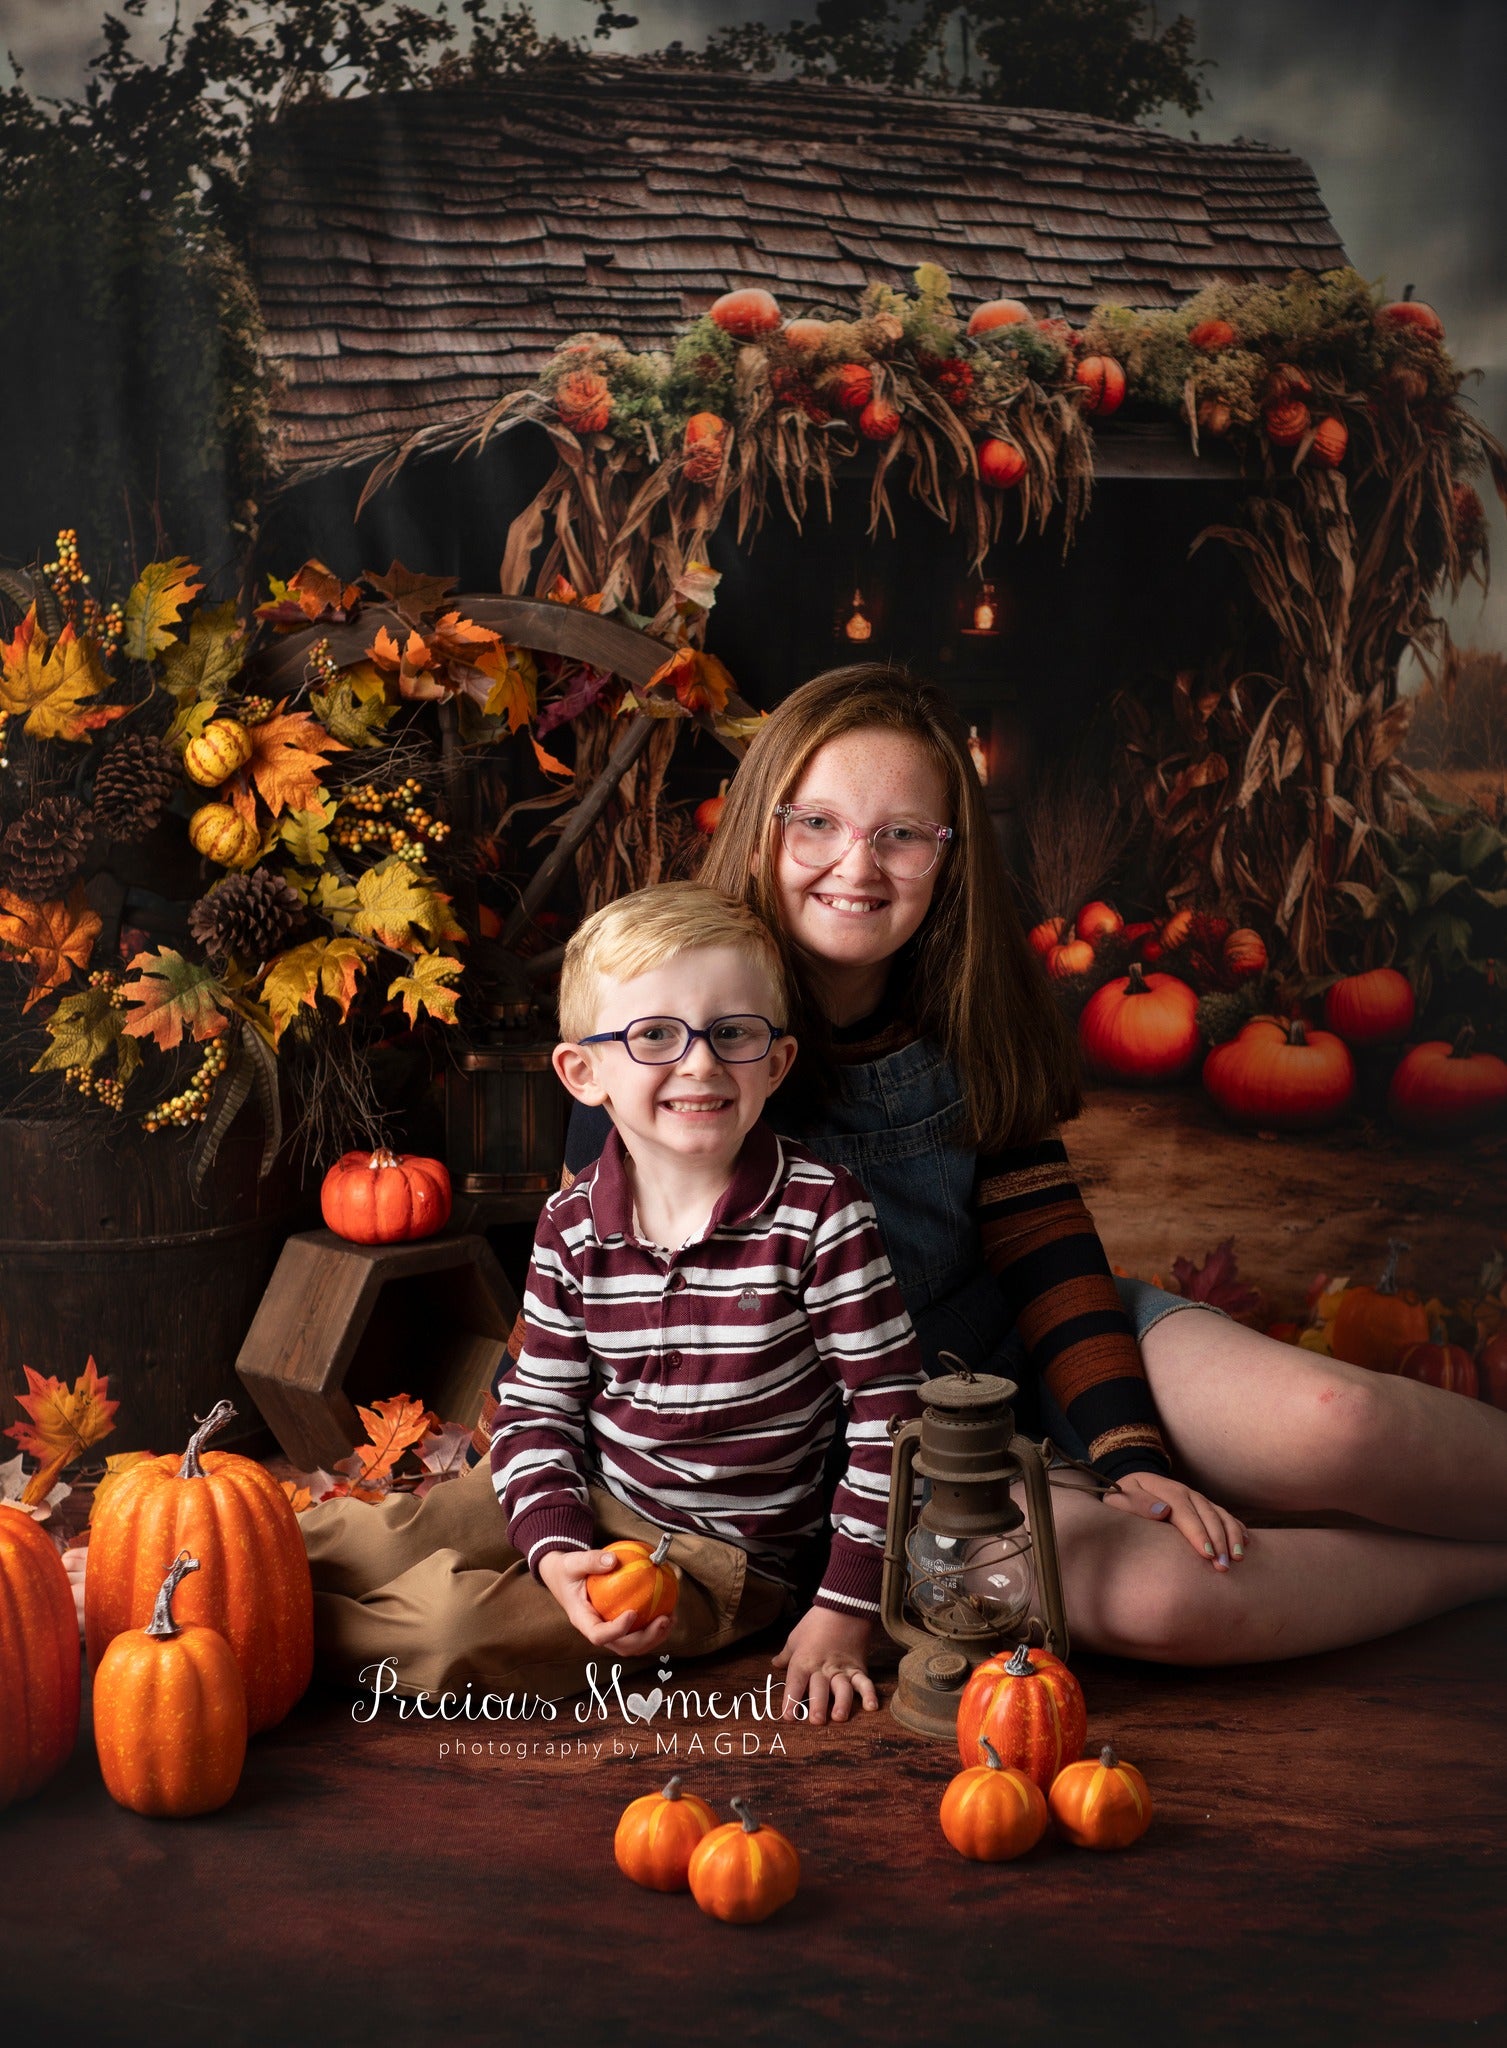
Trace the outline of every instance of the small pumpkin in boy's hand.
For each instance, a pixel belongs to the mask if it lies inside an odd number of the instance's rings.
[[[689,1886],[698,1906],[709,1915],[728,1922],[748,1924],[764,1920],[794,1897],[799,1885],[800,1861],[794,1846],[780,1832],[757,1822],[744,1799],[730,1801],[740,1821],[717,1826],[693,1850],[688,1867]]]
[[[647,1542],[637,1539],[619,1539],[605,1546],[605,1551],[618,1559],[616,1571],[589,1576],[585,1582],[587,1596],[594,1609],[604,1620],[613,1621],[632,1610],[642,1628],[662,1614],[673,1614],[678,1600],[679,1583],[674,1568],[664,1561],[672,1538],[666,1532],[652,1550]]]
[[[1013,1859],[1035,1846],[1046,1829],[1049,1817],[1046,1797],[1038,1784],[1022,1770],[1004,1766],[994,1745],[985,1736],[979,1740],[987,1762],[967,1768],[952,1779],[941,1802],[940,1819],[944,1835],[957,1852],[971,1860],[996,1861]]]
[[[1054,1781],[1047,1797],[1052,1816],[1065,1837],[1076,1846],[1095,1849],[1124,1848],[1139,1838],[1150,1824],[1153,1809],[1147,1784],[1138,1769],[1119,1760],[1113,1746],[1105,1744],[1097,1760],[1086,1759],[1067,1765]]]
[[[636,1799],[624,1810],[614,1835],[614,1856],[620,1870],[635,1883],[664,1893],[688,1889],[688,1866],[696,1846],[719,1825],[711,1807],[697,1796],[681,1793],[681,1778],[676,1774],[662,1790]]]

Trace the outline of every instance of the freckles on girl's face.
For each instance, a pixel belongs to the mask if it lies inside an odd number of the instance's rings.
[[[915,879],[894,878],[883,873],[864,838],[859,837],[828,867],[817,871],[794,862],[781,839],[776,841],[774,877],[783,927],[793,943],[811,958],[838,970],[874,968],[891,958],[921,926],[952,848],[949,844],[930,873]],[[810,759],[789,800],[797,807],[827,811],[865,835],[886,824],[953,825],[943,771],[926,745],[913,735],[872,728],[844,734],[826,744]]]

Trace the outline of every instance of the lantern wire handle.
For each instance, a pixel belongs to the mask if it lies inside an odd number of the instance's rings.
[[[967,1383],[975,1383],[978,1376],[972,1371],[958,1354],[947,1350],[940,1350],[937,1355],[939,1362],[946,1362],[951,1368],[955,1377]]]

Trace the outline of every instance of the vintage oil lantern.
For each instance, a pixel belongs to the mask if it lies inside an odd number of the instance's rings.
[[[1039,1447],[1016,1432],[1012,1403],[1019,1389],[1003,1377],[971,1373],[957,1360],[958,1370],[921,1388],[924,1414],[895,1430],[880,1618],[891,1638],[906,1648],[890,1710],[903,1725],[949,1740],[954,1736],[959,1696],[973,1665],[1014,1643],[1031,1642],[1065,1658],[1069,1648],[1047,1471]],[[1011,1496],[1011,1486],[1024,1481],[1030,1526]],[[931,1482],[918,1513],[912,1502],[915,1474]]]

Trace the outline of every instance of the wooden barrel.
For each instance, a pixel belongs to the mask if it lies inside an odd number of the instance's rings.
[[[261,1127],[248,1111],[224,1140],[197,1201],[187,1178],[194,1130],[148,1134],[124,1122],[107,1130],[0,1117],[0,1429],[23,1416],[16,1397],[27,1390],[23,1365],[72,1383],[92,1353],[120,1404],[115,1429],[96,1455],[138,1449],[176,1450],[219,1398],[230,1398],[239,1412],[214,1447],[248,1449],[271,1439],[234,1372],[235,1360],[286,1237],[305,1221],[296,1180],[281,1161],[260,1185]],[[14,1451],[14,1441],[0,1436],[0,1458]]]

